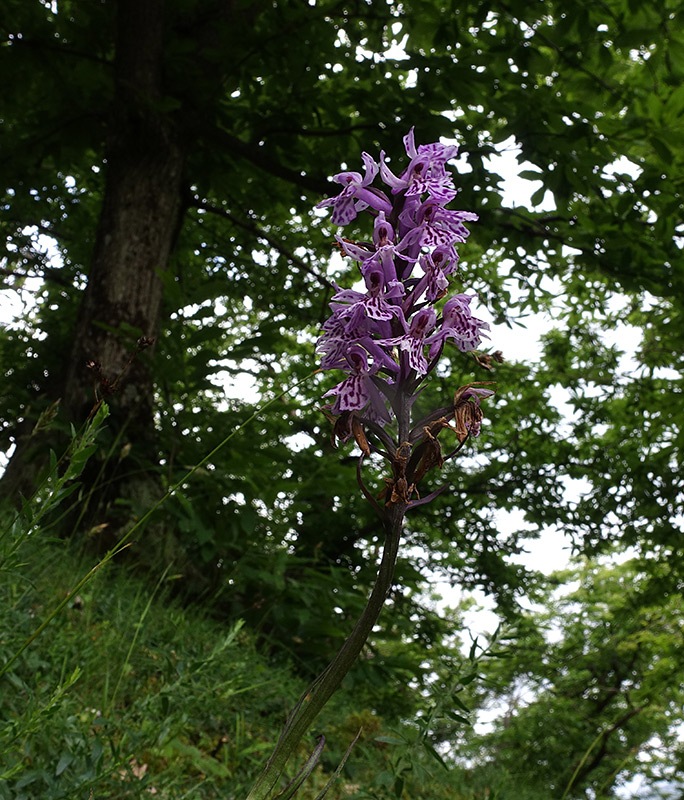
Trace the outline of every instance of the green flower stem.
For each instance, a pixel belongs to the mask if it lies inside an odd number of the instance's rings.
[[[247,800],[269,800],[288,761],[295,751],[300,741],[324,706],[340,685],[360,653],[377,621],[391,586],[400,543],[406,504],[398,503],[387,508],[384,523],[385,536],[382,556],[376,579],[366,607],[349,636],[333,660],[301,697],[288,719],[272,754],[265,767],[248,796]]]

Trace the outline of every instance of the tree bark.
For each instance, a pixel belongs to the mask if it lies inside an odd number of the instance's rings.
[[[125,461],[114,457],[106,465],[95,463],[83,482],[97,481],[108,488],[92,496],[87,514],[79,513],[80,524],[107,524],[114,533],[123,521],[110,518],[114,500],[129,518],[135,506],[157,496],[160,485],[155,471],[148,466],[159,462],[154,421],[154,396],[152,376],[147,364],[154,347],[131,361],[138,337],[156,337],[160,327],[163,288],[162,275],[166,269],[183,216],[184,143],[171,113],[163,111],[163,76],[164,0],[119,0],[117,10],[114,102],[107,132],[105,189],[89,274],[77,321],[72,348],[61,387],[62,416],[77,427],[85,421],[99,394],[104,395],[112,409],[107,428],[117,446],[115,453],[127,452]],[[20,440],[3,479],[2,494],[30,494],[47,447],[29,435]],[[135,475],[135,465],[147,465]],[[110,383],[117,389],[107,396]]]
[[[131,360],[137,337],[156,338],[160,327],[163,290],[162,273],[166,270],[182,218],[184,148],[172,116],[162,111],[164,0],[119,0],[116,57],[116,91],[107,149],[107,173],[103,203],[88,282],[78,320],[62,398],[70,420],[84,420],[93,402],[93,374],[87,363],[96,362],[105,380],[116,382],[116,390],[109,399],[111,415],[109,424],[128,456],[124,463],[115,458],[105,467],[105,488],[98,495],[90,523],[108,524],[114,536],[133,513],[150,505],[159,495],[161,484],[155,471],[148,468],[160,461],[154,421],[154,385],[146,361],[154,350]]]
[[[166,269],[182,216],[182,181],[184,153],[171,117],[158,109],[163,97],[162,66],[163,0],[120,0],[116,60],[116,97],[109,131],[105,193],[87,286],[80,311],[64,391],[64,404],[72,420],[82,418],[93,401],[93,378],[85,363],[91,359],[101,364],[104,376],[114,379],[127,363],[137,334],[154,338],[159,330],[162,295],[161,273]],[[138,359],[132,364],[114,404],[138,416],[151,417],[152,398],[149,372]]]

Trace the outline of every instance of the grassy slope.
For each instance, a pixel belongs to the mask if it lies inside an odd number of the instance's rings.
[[[267,754],[286,714],[303,687],[285,668],[270,665],[256,652],[250,637],[233,621],[223,624],[171,602],[163,580],[156,586],[111,567],[96,577],[23,654],[0,683],[0,798],[28,798],[88,797],[92,786],[94,797],[240,797]],[[25,547],[22,564],[1,573],[0,661],[4,664],[89,567],[61,544]]]
[[[255,649],[253,637],[234,620],[209,619],[200,609],[183,607],[168,597],[173,576],[140,579],[125,568],[110,564],[96,575],[0,678],[0,800],[32,800],[130,798],[242,800],[267,757],[286,715],[305,686],[284,664],[272,665]],[[365,729],[342,775],[325,799],[392,800],[457,800],[480,795],[461,791],[458,770],[446,773],[416,745],[416,725],[387,727],[373,712],[360,706],[353,678],[323,713],[318,727],[329,738],[321,765],[297,797],[301,800],[314,800],[361,726]],[[9,562],[0,555],[0,665],[5,664],[92,565],[61,542],[44,543],[32,535]]]

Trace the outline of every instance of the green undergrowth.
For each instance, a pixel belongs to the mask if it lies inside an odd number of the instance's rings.
[[[273,665],[257,651],[252,636],[237,620],[218,621],[197,607],[183,607],[171,597],[174,577],[166,573],[155,580],[134,576],[127,568],[111,564],[96,574],[10,666],[0,680],[0,799],[5,800],[137,798],[243,798],[270,751],[284,720],[305,685],[285,664]],[[456,798],[438,762],[423,769],[410,728],[389,727],[370,710],[357,707],[353,690],[342,691],[319,721],[329,740],[320,767],[298,797],[314,800],[359,730],[364,729],[342,774],[327,796],[328,800],[343,798]],[[25,543],[10,569],[0,570],[0,600],[3,610],[0,626],[0,669],[13,656],[92,565],[62,542],[35,542]],[[316,742],[316,730],[305,745],[311,750]],[[300,761],[309,754],[302,748]]]
[[[183,609],[169,598],[170,576],[162,576],[155,585],[111,566],[91,580],[14,663],[0,681],[0,797],[9,799],[91,797],[216,797],[216,787],[230,784],[229,796],[238,796],[265,756],[289,706],[295,701],[299,687],[285,669],[272,666],[259,656],[239,622],[210,620],[197,609]],[[5,664],[89,567],[60,543],[24,548],[31,561],[1,574],[3,615],[0,630],[0,663]]]
[[[273,748],[288,713],[307,686],[301,672],[284,660],[275,663],[258,650],[254,633],[237,618],[221,618],[216,608],[179,603],[173,565],[156,573],[148,562],[144,574],[136,573],[130,563],[118,563],[113,550],[98,563],[71,539],[64,540],[51,535],[67,501],[82,502],[78,482],[108,412],[103,403],[60,459],[53,455],[49,470],[33,497],[18,511],[0,511],[0,800],[99,800],[129,798],[242,800],[247,794]],[[409,686],[406,671],[363,670],[365,660],[386,646],[375,644],[326,707],[288,769],[291,776],[304,764],[325,731],[326,741],[319,764],[297,796],[301,800],[322,800],[322,790],[341,764],[338,777],[325,797],[329,800],[472,800],[454,789],[455,771],[446,770],[429,732],[450,709],[451,695],[442,691],[437,701]],[[402,698],[391,721],[376,714],[378,696]],[[458,682],[448,669],[447,683]]]

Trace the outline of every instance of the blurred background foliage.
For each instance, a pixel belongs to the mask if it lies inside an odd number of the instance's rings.
[[[479,213],[453,286],[476,294],[495,322],[491,345],[507,359],[492,372],[454,351],[421,400],[427,408],[445,404],[462,383],[493,379],[498,384],[481,437],[424,492],[446,481],[450,490],[410,515],[394,593],[368,648],[323,728],[340,733],[324,769],[332,769],[361,723],[367,731],[336,790],[342,796],[385,798],[567,797],[656,796],[662,781],[675,782],[683,755],[676,731],[681,724],[683,319],[682,202],[684,138],[684,32],[680,0],[581,2],[387,2],[192,0],[93,2],[2,0],[0,66],[5,76],[0,107],[0,170],[3,296],[24,309],[0,334],[4,378],[0,392],[0,443],[9,460],[0,487],[6,506],[1,654],[5,663],[41,618],[135,520],[233,430],[237,434],[162,507],[121,556],[112,577],[98,577],[82,610],[67,609],[3,677],[2,706],[13,746],[3,764],[6,797],[34,797],[141,796],[153,785],[163,797],[243,794],[290,701],[331,656],[354,623],[375,573],[379,531],[357,488],[353,452],[333,449],[320,397],[337,377],[315,374],[314,346],[335,281],[354,281],[351,266],[332,258],[334,228],[311,207],[334,190],[326,179],[344,167],[359,170],[361,150],[402,158],[401,138],[413,124],[420,144],[444,137],[459,143],[456,207]],[[108,388],[84,363],[96,360],[110,382],[123,370],[139,336],[154,336],[107,398],[111,413],[72,488],[40,518],[37,534],[24,535],[30,519],[10,511],[33,493],[95,401]],[[507,635],[473,666],[462,606],[448,611],[432,593],[435,583],[483,591],[493,599]],[[563,531],[576,558],[571,571],[551,578],[522,565],[525,548],[548,529]],[[495,155],[513,153],[532,192],[510,200]],[[522,358],[513,345],[528,320],[544,327],[537,356]],[[499,709],[488,729],[464,727],[458,697],[469,709]],[[297,385],[242,429],[254,407]]]

